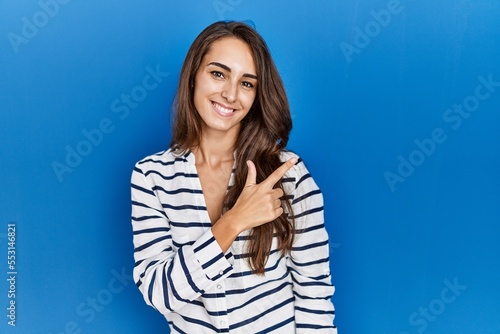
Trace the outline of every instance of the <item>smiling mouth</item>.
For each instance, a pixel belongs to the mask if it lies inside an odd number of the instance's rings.
[[[212,101],[212,104],[214,107],[220,114],[225,115],[230,115],[234,113],[236,109],[232,109],[224,107],[218,103]]]

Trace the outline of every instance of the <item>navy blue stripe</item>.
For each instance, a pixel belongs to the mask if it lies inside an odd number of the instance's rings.
[[[304,234],[308,232],[310,232],[316,230],[323,229],[324,227],[324,223],[322,223],[320,224],[315,225],[302,229],[296,229],[295,232],[297,234]]]
[[[301,299],[306,300],[327,300],[331,299],[332,295],[332,294],[327,295],[322,297],[314,297],[302,295],[296,292],[298,291],[294,290],[293,292],[295,296]]]
[[[323,315],[329,314],[334,315],[335,313],[335,311],[333,310],[329,311],[323,310],[308,309],[301,307],[295,306],[295,309],[302,312],[314,314]]]
[[[154,196],[155,195],[153,191],[152,190],[141,187],[133,183],[131,183],[131,188],[135,189],[142,192],[146,193],[152,196]]]
[[[135,235],[146,233],[164,232],[169,232],[170,230],[170,228],[166,227],[159,227],[155,228],[152,228],[140,230],[136,230],[132,233]]]
[[[137,261],[134,263],[134,267],[135,267],[139,266],[143,261],[144,263],[144,259]]]
[[[155,244],[164,240],[171,239],[171,236],[169,235],[165,235],[144,244],[134,249],[135,252],[138,252],[143,250]]]
[[[309,178],[311,178],[311,177],[310,173],[306,173],[308,174],[304,174],[297,182],[295,186],[296,188],[297,189],[302,182]]]
[[[320,247],[328,244],[328,240],[327,240],[319,242],[315,243],[314,243],[299,247],[292,247],[292,251],[300,251],[307,250],[313,248]]]
[[[207,222],[192,222],[188,223],[184,222],[175,222],[171,221],[170,224],[175,227],[189,228],[194,227],[211,227],[212,225],[211,223]]]
[[[155,163],[156,164],[160,164],[164,166],[167,166],[175,164],[177,162],[186,162],[187,160],[183,158],[175,158],[175,160],[174,161],[170,161],[164,162],[159,160],[155,160],[151,158],[147,159],[145,159],[139,162],[138,164],[143,164],[149,162]]]
[[[337,327],[331,326],[325,326],[310,324],[301,324],[297,323],[296,326],[296,328],[300,328],[315,329],[324,329],[329,328],[333,329]]]
[[[156,260],[152,261],[148,264],[144,270],[145,273],[150,267],[151,267],[157,263],[159,262],[159,260]]]
[[[234,295],[243,294],[253,290],[260,287],[264,285],[268,285],[268,284],[272,285],[272,283],[283,280],[285,277],[289,275],[286,271],[281,277],[263,282],[251,287],[246,287],[242,289],[240,289],[226,290],[226,295]],[[237,274],[233,274],[229,277],[236,278],[241,275]]]
[[[232,267],[231,267],[224,269],[225,270],[221,273],[223,274],[218,274],[211,279],[214,281],[215,281],[219,279],[225,275],[231,270],[232,270]]]
[[[211,330],[215,333],[220,333],[229,332],[229,330],[227,329],[219,329],[207,322],[199,320],[200,319],[191,318],[186,316],[180,315],[183,319],[184,321],[202,326]]]
[[[157,212],[161,214],[163,215],[161,216],[167,217],[165,213],[162,211],[156,209],[147,205],[136,201],[133,201],[131,202],[133,206],[137,206],[145,208],[156,211]]]
[[[201,194],[203,193],[202,190],[185,188],[181,188],[173,190],[167,190],[160,186],[155,185],[152,189],[156,191],[157,190],[159,190],[167,194],[172,195],[182,193],[186,193]]]
[[[135,221],[140,222],[138,221],[143,221],[151,219],[155,219],[160,218],[158,219],[162,219],[165,217],[155,216],[149,216],[133,217],[132,215],[132,220]]]
[[[180,334],[189,334],[185,332],[180,329],[179,327],[175,326],[173,322],[170,321],[168,322],[171,328],[176,329],[174,330]]]
[[[274,288],[266,291],[247,300],[246,302],[235,307],[227,310],[228,314],[242,308],[255,302],[270,295],[272,295],[291,285],[291,282],[286,282],[285,280],[285,282]],[[266,313],[268,312],[266,309]]]
[[[179,206],[167,204],[163,203],[165,204],[162,204],[163,208],[168,209],[177,210],[177,211],[181,210],[185,210],[189,209],[194,210],[206,210],[206,207],[202,206],[190,205],[179,205]]]
[[[322,206],[320,207],[315,208],[299,213],[301,214],[294,215],[295,220],[296,219],[310,214],[323,211],[324,207]]]
[[[212,258],[211,260],[203,264],[202,263],[202,268],[205,269],[209,267],[219,260],[224,257],[224,255],[223,253],[219,253],[216,257]]]
[[[173,296],[179,301],[183,302],[184,303],[189,303],[190,301],[185,299],[180,296],[175,288],[174,283],[172,279],[170,279],[167,283],[169,283],[169,286]],[[171,263],[171,264],[168,269],[168,277],[172,278],[171,277],[173,276],[171,274],[175,263]],[[181,257],[180,262],[182,262],[185,260],[182,258]]]
[[[203,293],[203,298],[207,299],[218,298],[224,298],[225,296],[225,294],[223,293],[205,293],[204,295]]]
[[[215,241],[215,237],[212,237],[209,239],[201,245],[194,249],[194,252],[198,252],[209,245],[210,244]]]
[[[150,174],[156,174],[165,180],[171,180],[178,177],[195,178],[199,177],[198,176],[197,174],[180,172],[176,173],[173,175],[165,176],[159,172],[155,170],[150,170],[145,173],[145,176],[148,176]]]
[[[295,321],[295,317],[291,317],[285,320],[270,327],[256,333],[257,334],[266,334],[271,332],[288,324]]]
[[[153,300],[153,291],[156,275],[156,271],[154,271],[148,288],[148,298],[151,305],[154,305]]]
[[[183,243],[179,243],[177,242],[173,239],[172,238],[173,244],[174,246],[178,248],[179,248],[185,245],[190,245],[194,244],[194,241],[188,241]]]
[[[292,204],[296,204],[296,203],[301,201],[309,197],[314,195],[321,194],[321,191],[318,189],[315,190],[310,192],[309,192],[293,200]]]
[[[249,318],[239,323],[234,324],[230,326],[230,329],[233,330],[237,328],[257,320],[262,317],[263,314],[272,313],[272,312],[289,304],[294,302],[294,298],[292,297],[270,308],[259,314]]]
[[[243,271],[241,272],[232,274],[230,277],[236,277],[236,276],[240,277],[245,276],[254,275],[252,271]],[[280,257],[276,264],[270,267],[266,267],[265,270],[266,272],[270,272],[274,270],[278,267],[280,262],[284,259],[284,257]]]
[[[329,258],[327,257],[325,258],[309,262],[303,263],[299,263],[292,260],[292,262],[295,266],[304,267],[318,264],[328,262],[329,260]]]
[[[312,276],[314,277],[309,276],[308,278],[312,280],[323,280],[331,276],[329,275],[331,274],[325,274],[327,275]],[[295,273],[300,276],[301,276],[301,273],[296,270],[292,267],[289,267],[289,270],[294,273]],[[292,280],[294,278],[293,274],[292,276]],[[296,282],[298,283],[297,280]]]
[[[172,264],[168,267],[167,274],[163,273],[162,277],[163,297],[165,307],[172,312],[173,310],[170,304],[169,293],[169,284],[167,281],[167,275],[171,278],[171,272]],[[164,272],[164,268],[163,271]]]
[[[194,282],[191,277],[191,274],[185,263],[184,258],[183,248],[180,248],[178,252],[179,256],[181,260],[180,262],[185,276],[188,282],[188,283],[194,292],[202,294],[204,292],[198,288]]]
[[[293,281],[300,286],[305,287],[312,287],[310,286],[323,287],[330,286],[330,284],[322,281],[301,282],[299,282],[294,278],[293,277]]]

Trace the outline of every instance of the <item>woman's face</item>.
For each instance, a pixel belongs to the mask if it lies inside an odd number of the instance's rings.
[[[233,132],[236,136],[239,131],[241,121],[248,113],[256,97],[257,82],[256,69],[251,50],[245,42],[232,37],[228,37],[215,41],[203,58],[195,77],[194,90],[194,104],[202,120],[204,134],[208,130],[214,130],[220,132]]]

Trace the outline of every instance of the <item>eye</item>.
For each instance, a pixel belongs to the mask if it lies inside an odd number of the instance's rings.
[[[254,86],[251,82],[245,81],[241,83],[245,88],[254,88]]]
[[[224,78],[224,74],[222,72],[218,71],[212,71],[209,73],[211,73],[213,77],[214,75],[214,77],[223,79]]]

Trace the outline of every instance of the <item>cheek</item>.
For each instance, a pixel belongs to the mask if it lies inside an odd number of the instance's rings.
[[[201,106],[205,100],[207,96],[209,96],[211,91],[205,82],[197,80],[195,83],[193,97],[195,105],[197,108]]]
[[[246,109],[250,109],[252,106],[254,102],[256,97],[256,93],[254,92],[245,92],[245,94],[242,94],[241,101],[244,106]]]

